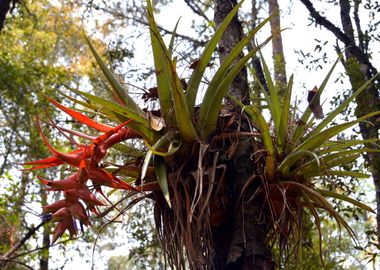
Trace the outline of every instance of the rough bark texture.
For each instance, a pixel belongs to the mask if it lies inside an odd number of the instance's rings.
[[[324,27],[335,35],[337,39],[341,41],[346,46],[344,66],[349,77],[352,89],[356,90],[370,78],[378,72],[373,65],[367,52],[367,43],[364,39],[360,25],[360,21],[358,15],[358,2],[354,0],[354,19],[358,38],[356,41],[354,33],[355,32],[350,15],[351,8],[351,4],[349,0],[339,0],[341,22],[343,27],[343,31],[334,25],[317,11],[309,0],[300,0],[308,9],[315,22]],[[380,84],[378,80],[373,84],[356,99],[357,106],[355,114],[359,117],[372,112],[380,110],[380,100],[379,98]],[[368,153],[365,157],[367,164],[371,171],[374,181],[376,191],[377,213],[377,235],[380,240],[380,153]],[[373,118],[359,124],[361,134],[364,139],[371,139],[379,137],[378,129],[379,123],[376,118]],[[374,146],[369,144],[365,146],[372,149]]]
[[[214,262],[215,269],[274,269],[271,252],[268,246],[267,240],[267,236],[269,229],[269,222],[263,213],[263,204],[262,200],[259,196],[248,203],[243,203],[247,200],[239,200],[244,186],[249,178],[255,174],[255,163],[249,158],[253,152],[251,139],[241,139],[237,146],[235,154],[227,170],[226,180],[231,189],[232,209],[227,223],[218,228],[213,228],[213,237],[216,254]],[[219,44],[220,61],[222,62],[232,49],[242,38],[242,27],[237,17],[235,17],[224,34]],[[229,90],[229,93],[246,103],[249,103],[249,89],[246,70],[245,68],[237,77]],[[220,24],[236,4],[236,0],[215,0],[215,21],[217,26]],[[246,194],[248,199],[259,187],[252,185]]]
[[[7,13],[9,12],[11,6],[12,0],[0,0],[0,32],[3,29]]]
[[[232,21],[227,28],[222,37],[219,43],[219,52],[220,62],[223,62],[224,60],[232,50],[235,45],[242,39],[243,35],[242,27],[240,22],[237,16],[235,16]],[[239,74],[235,79],[229,89],[229,93],[243,102],[243,103],[248,104],[249,100],[249,89],[247,77],[247,71],[244,67]],[[237,3],[237,0],[215,0],[215,6],[214,21],[217,27],[222,23],[224,19],[230,12]],[[239,60],[242,56],[242,54],[236,59]]]
[[[40,270],[49,270],[49,254],[50,238],[50,231],[49,224],[45,224],[43,227],[42,247],[46,247],[48,248],[42,250],[39,255],[40,266]],[[47,205],[47,193],[41,183],[41,188],[40,192],[41,198],[41,204],[43,205]]]
[[[280,11],[279,6],[277,0],[268,0],[269,13],[272,17],[270,21],[271,30],[271,34],[274,36],[272,40],[272,49],[274,65],[274,75],[276,86],[279,92],[284,94],[286,87],[287,83],[286,74],[285,60],[284,56],[282,38],[280,30],[281,30],[280,15]]]
[[[268,233],[270,229],[270,222],[263,206],[263,196],[258,196],[251,200],[252,195],[256,192],[260,184],[260,180],[256,181],[246,189],[242,187],[256,174],[257,169],[254,161],[249,159],[254,151],[253,147],[254,143],[252,138],[247,137],[240,140],[237,146],[234,157],[228,165],[226,176],[225,185],[230,191],[229,197],[232,202],[229,215],[225,217],[226,222],[212,230],[213,236],[215,254],[214,263],[214,269],[220,270],[245,269],[250,269],[271,270],[275,268],[275,264],[272,259],[271,251],[268,245]],[[245,190],[244,195],[241,197],[243,189]]]

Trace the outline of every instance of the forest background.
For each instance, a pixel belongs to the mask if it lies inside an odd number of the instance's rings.
[[[0,188],[0,255],[12,253],[8,269],[30,268],[35,269],[70,269],[79,265],[87,269],[94,265],[95,269],[165,269],[163,253],[155,235],[152,213],[152,205],[148,202],[141,203],[111,224],[112,213],[108,219],[95,221],[93,228],[86,230],[75,241],[66,236],[51,247],[49,237],[52,228],[50,223],[36,229],[40,223],[41,207],[54,199],[55,194],[47,192],[32,173],[21,172],[18,164],[27,160],[35,160],[47,156],[48,150],[41,142],[34,116],[49,107],[44,95],[59,98],[59,92],[71,88],[102,94],[98,89],[105,87],[83,35],[83,28],[91,38],[98,52],[108,59],[114,71],[129,90],[133,97],[145,107],[155,108],[155,101],[145,102],[142,97],[155,83],[152,56],[148,53],[149,29],[146,19],[145,1],[47,1],[1,1],[0,15],[7,14],[0,33],[0,123],[1,127]],[[325,112],[330,111],[344,100],[352,90],[374,75],[380,54],[379,18],[380,6],[376,1],[292,1],[285,3],[270,0],[266,1],[247,1],[238,14],[245,30],[250,29],[271,14],[275,14],[276,4],[280,4],[281,28],[291,28],[281,33],[282,40],[269,44],[262,51],[280,85],[291,74],[295,74],[296,103],[306,108],[308,91],[320,83],[340,52],[345,54],[333,77],[334,83],[330,83],[322,99]],[[378,229],[375,215],[364,212],[351,206],[334,201],[335,209],[346,218],[359,236],[358,246],[344,233],[340,234],[336,224],[326,215],[323,219],[323,234],[335,237],[323,237],[326,269],[375,269],[379,259]],[[214,1],[156,1],[155,9],[162,34],[169,38],[178,19],[182,15],[179,25],[175,50],[178,54],[179,66],[185,70],[199,57],[199,53],[214,31]],[[337,178],[326,180],[326,184],[368,204],[375,209],[379,209],[380,185],[377,165],[379,157],[374,152],[348,167],[370,171],[375,179]],[[379,109],[378,92],[376,88],[366,96],[357,99],[356,104],[346,110],[339,121],[344,121]],[[377,122],[369,127],[358,126],[344,136],[355,138],[377,138]],[[315,248],[317,237],[311,234],[307,258],[309,264],[319,270],[318,253]],[[79,125],[51,110],[50,114],[60,123],[67,123],[79,129]],[[253,58],[249,65],[250,69],[259,71],[260,58]],[[269,25],[257,38],[263,39],[277,26]],[[12,249],[31,231],[32,236],[13,253]],[[352,57],[362,64],[358,69],[349,63]],[[49,134],[53,144],[61,140],[58,134]],[[116,150],[111,156],[114,161],[124,158]],[[123,194],[115,193],[111,198],[116,202]],[[47,171],[46,175],[59,178],[56,172]],[[319,18],[316,10],[324,16]],[[364,63],[368,70],[363,70]]]

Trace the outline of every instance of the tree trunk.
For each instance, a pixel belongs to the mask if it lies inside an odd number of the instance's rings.
[[[47,247],[39,253],[40,266],[40,270],[49,270],[49,256],[50,236],[50,224],[48,224],[50,223],[44,224],[43,228],[42,239],[42,247]],[[40,187],[41,187],[40,191],[41,199],[41,204],[43,205],[47,205],[47,193],[41,183]]]
[[[284,95],[287,83],[286,72],[285,59],[283,50],[283,46],[281,33],[280,12],[279,6],[277,0],[268,0],[269,13],[272,17],[270,21],[271,30],[271,34],[274,36],[272,40],[272,48],[274,67],[274,73],[275,83],[278,90],[280,94]]]
[[[12,1],[13,0],[0,0],[0,32],[3,28],[5,23],[6,16],[8,12],[10,9],[10,5]]]
[[[259,196],[247,203],[246,202],[257,189],[259,186],[251,185],[245,196],[241,197],[242,191],[249,178],[255,175],[255,163],[249,158],[253,152],[251,138],[239,140],[235,154],[227,169],[226,180],[226,185],[230,187],[231,193],[229,195],[232,202],[231,210],[226,223],[216,228],[212,231],[216,255],[214,261],[214,269],[274,269],[274,264],[272,260],[272,255],[267,242],[267,236],[269,229],[269,221],[263,213],[263,200]],[[219,46],[220,62],[223,62],[225,58],[242,38],[242,27],[240,22],[236,15],[222,37]],[[237,77],[228,92],[248,105],[249,102],[249,89],[246,69],[243,69]],[[215,22],[217,27],[233,8],[236,4],[236,0],[215,0]]]
[[[243,37],[242,26],[236,15],[226,29],[222,37],[219,42],[219,52],[220,62],[222,63],[227,56]],[[229,93],[241,101],[245,104],[249,104],[249,87],[247,77],[247,69],[244,67],[239,74],[235,79],[229,89]],[[222,23],[224,19],[230,12],[237,3],[237,0],[215,0],[215,6],[214,21],[217,27]],[[235,61],[235,62],[242,58],[243,54],[240,54]]]

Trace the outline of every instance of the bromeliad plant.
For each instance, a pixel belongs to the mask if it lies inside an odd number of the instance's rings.
[[[193,269],[213,268],[215,252],[214,230],[234,218],[234,209],[243,201],[246,206],[256,196],[262,204],[252,206],[260,210],[262,217],[271,228],[265,241],[280,241],[280,248],[297,246],[301,237],[303,212],[308,211],[314,218],[316,227],[320,234],[320,219],[318,211],[325,210],[354,237],[354,233],[344,219],[336,212],[326,198],[332,197],[351,203],[365,210],[374,211],[367,206],[338,192],[323,189],[323,185],[318,180],[326,176],[370,177],[364,173],[334,169],[353,161],[363,153],[376,150],[357,147],[365,143],[375,143],[375,140],[333,140],[339,133],[380,113],[374,112],[351,122],[330,126],[332,120],[342,112],[374,80],[374,77],[316,125],[309,106],[299,119],[291,105],[291,99],[293,78],[291,77],[284,96],[279,95],[265,63],[264,70],[269,92],[261,87],[262,107],[244,104],[228,93],[229,86],[247,62],[271,37],[250,51],[242,58],[237,57],[259,30],[268,22],[269,18],[265,20],[239,43],[219,67],[208,84],[201,103],[196,105],[198,94],[206,68],[224,31],[241,6],[241,1],[225,19],[206,46],[187,83],[183,83],[177,72],[177,60],[173,55],[174,33],[167,48],[154,20],[152,5],[148,0],[148,17],[157,83],[157,90],[160,109],[155,113],[141,109],[115,77],[88,40],[89,46],[110,86],[107,90],[111,96],[109,100],[82,91],[71,89],[75,94],[84,97],[85,101],[63,95],[76,103],[100,113],[104,119],[121,123],[114,127],[97,122],[79,112],[64,106],[55,100],[48,98],[51,103],[81,123],[102,133],[99,137],[92,137],[79,132],[59,127],[51,121],[51,125],[67,138],[77,148],[68,153],[62,153],[53,148],[43,134],[38,117],[37,121],[42,138],[53,154],[50,158],[24,163],[28,170],[36,170],[67,164],[72,168],[73,174],[62,180],[48,180],[39,176],[40,181],[54,191],[62,191],[64,199],[43,207],[43,211],[57,224],[53,238],[54,243],[67,229],[72,236],[76,231],[76,220],[85,225],[90,225],[89,210],[99,216],[99,208],[106,203],[98,198],[97,194],[108,200],[101,187],[126,190],[130,197],[148,193],[155,202],[155,217],[160,237],[169,256],[169,262],[179,268],[185,268],[182,251],[184,246],[189,265]],[[254,174],[243,180],[238,199],[232,195],[233,175],[231,163],[243,138],[247,138],[252,152],[245,165],[253,168]],[[111,146],[117,148],[129,157],[127,164],[120,164],[116,170],[102,162]],[[145,150],[131,148],[119,143],[132,139],[141,141]],[[321,85],[311,104],[317,103],[338,60]],[[223,102],[227,96],[241,109],[227,112]],[[89,144],[79,144],[67,135],[85,138]],[[250,200],[246,201],[246,192],[254,186]],[[270,119],[269,124],[263,112],[268,112]],[[145,159],[140,162],[141,153]]]

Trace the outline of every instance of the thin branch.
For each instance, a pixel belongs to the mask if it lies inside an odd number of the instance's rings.
[[[346,0],[341,0],[339,1],[340,5],[340,16],[344,33],[352,42],[355,42],[354,36],[354,32],[350,15],[351,6],[350,1]]]
[[[15,259],[11,259],[1,258],[0,256],[0,262],[10,262],[21,265],[28,269],[33,270],[35,269],[30,266],[22,262],[14,260]],[[1,264],[0,266],[2,266]]]
[[[33,236],[35,232],[47,222],[48,221],[43,220],[40,224],[33,228],[29,230],[27,234],[10,250],[1,257],[0,256],[0,260],[6,260],[25,244],[26,241]]]
[[[308,10],[310,14],[315,20],[316,23],[324,27],[334,34],[352,53],[357,59],[360,63],[365,64],[370,68],[372,75],[376,74],[377,72],[376,68],[372,64],[369,60],[368,56],[344,33],[337,27],[327,19],[319,14],[314,7],[310,0],[300,0],[305,6]]]
[[[366,52],[367,48],[365,48],[364,43],[364,39],[363,30],[362,32],[359,16],[359,2],[360,1],[356,0],[354,2],[354,12],[353,12],[355,24],[357,31],[358,35],[359,47],[363,52]]]
[[[134,17],[130,17],[126,15],[123,13],[112,10],[102,9],[102,11],[106,12],[116,17],[123,18],[121,19],[131,20],[138,23],[149,27],[149,23],[146,21],[140,18]],[[183,34],[176,33],[176,37],[192,42],[195,47],[204,46],[206,42],[199,41],[199,40]],[[161,26],[157,25],[158,29],[164,33],[164,34],[168,34],[172,35],[173,31],[167,29]]]
[[[39,247],[32,250],[27,251],[23,253],[21,253],[11,257],[9,260],[12,260],[19,257],[22,257],[29,254],[43,250],[51,248],[51,247],[66,243],[70,241],[76,240],[79,238],[75,237],[70,237],[69,239],[63,240],[55,243],[51,245]],[[1,262],[1,257],[0,260]]]
[[[199,5],[192,0],[185,0],[185,2],[192,11],[199,16],[203,17],[207,22],[211,21],[206,15],[203,11],[199,6]]]

